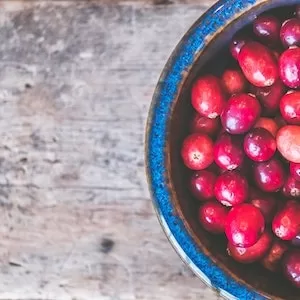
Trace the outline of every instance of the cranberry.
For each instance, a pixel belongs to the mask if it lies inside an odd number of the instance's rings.
[[[297,236],[300,231],[300,204],[293,200],[289,200],[282,209],[278,211],[278,212],[275,216],[272,223],[272,227],[274,234],[283,240],[292,240]]]
[[[229,135],[228,133],[224,133],[219,136],[214,146],[214,155],[215,161],[218,166],[223,169],[229,170],[233,170],[242,165],[244,158],[244,153],[242,149],[242,142],[240,138],[241,137]]]
[[[217,202],[205,202],[199,209],[199,221],[200,223],[208,232],[217,234],[222,233],[224,233],[225,224],[228,212],[226,208],[224,206]]]
[[[247,82],[243,74],[240,70],[230,69],[228,69],[223,73],[222,78],[222,84],[225,91],[229,94],[235,94],[245,92],[247,86]]]
[[[283,166],[281,162],[276,159],[272,158],[274,159],[268,160],[270,161],[258,163],[254,165],[254,178],[257,185],[260,189],[266,192],[275,192],[279,190],[283,186],[285,178],[285,174]]]
[[[263,112],[267,115],[273,115],[277,112],[279,108],[279,104],[282,97],[285,93],[286,92],[286,88],[282,82],[281,80],[277,80],[272,86],[268,87],[257,87],[253,89],[253,91],[256,96],[259,100],[262,105],[263,108]]]
[[[288,251],[289,248],[300,247],[300,5],[271,9],[268,14],[259,15],[253,22],[252,27],[248,26],[233,37],[230,46],[230,51],[235,61],[231,58],[223,60],[219,66],[213,64],[209,66],[210,74],[205,74],[195,80],[191,89],[191,103],[194,113],[188,123],[190,134],[184,140],[181,147],[181,157],[184,164],[189,170],[188,187],[195,200],[199,200],[198,222],[203,229],[213,234],[225,234],[228,240],[227,252],[232,258],[241,263],[250,263],[258,261],[269,271],[279,271],[283,264],[285,275],[295,285],[300,288],[300,251]]]
[[[220,175],[217,179],[215,185],[215,195],[218,201],[227,206],[234,206],[238,204],[242,203],[246,201],[248,197],[248,184],[246,178],[236,171],[229,171]]]
[[[253,30],[255,34],[262,42],[270,45],[274,45],[278,44],[279,40],[280,30],[281,25],[279,20],[274,16],[270,15],[260,15],[253,23]]]
[[[286,246],[285,242],[278,240],[274,240],[272,245],[265,257],[261,261],[263,266],[267,269],[274,272],[278,270],[280,266],[281,260],[284,254],[288,249],[287,244]]]
[[[291,18],[293,19],[286,20],[282,25],[280,32],[280,36],[283,46],[287,48],[291,46],[300,46],[300,20],[296,18]]]
[[[291,88],[299,88],[300,86],[300,48],[296,47],[297,48],[290,48],[283,52],[279,59],[279,65],[280,75],[281,79],[285,85]]]
[[[238,59],[238,56],[242,48],[249,40],[250,39],[243,34],[239,33],[234,36],[230,45],[230,51],[232,55],[235,59]]]
[[[261,109],[260,105],[257,99],[253,96],[246,94],[238,94],[240,95],[235,95],[230,98],[225,107],[222,113],[221,117],[221,121],[223,126],[229,133],[234,134],[241,134],[247,132],[255,124],[258,119],[260,115]]]
[[[283,157],[289,161],[295,163],[300,163],[300,126],[292,125],[288,125],[283,127],[278,131],[276,138],[277,146],[277,148]]]
[[[300,234],[299,234],[291,241],[292,245],[293,245],[297,247],[300,247]]]
[[[190,135],[184,140],[181,151],[181,155],[185,165],[189,168],[193,170],[201,170],[206,168],[211,165],[214,159],[213,154],[213,143],[210,137],[204,134],[196,133]]]
[[[285,253],[282,264],[283,264],[283,271],[285,276],[292,284],[298,288],[300,288],[300,251],[296,249],[294,249]]]
[[[212,136],[216,135],[218,131],[219,131],[221,126],[219,118],[212,119],[199,115],[201,114],[196,113],[191,120],[190,125],[190,132],[193,133],[204,133],[210,136]]]
[[[248,157],[254,161],[259,162],[267,161],[268,160],[275,154],[276,150],[276,141],[275,139],[270,132],[263,128],[254,128],[245,136],[244,141],[244,150]]]
[[[287,123],[292,124],[300,125],[300,92],[298,91],[291,91],[289,92],[283,96],[280,102],[280,109],[282,117],[284,118]]]
[[[300,182],[300,163],[292,163],[291,161],[290,166],[290,172],[291,176],[293,176],[296,180]]]
[[[191,178],[190,183],[190,189],[195,198],[202,201],[209,200],[214,198],[214,188],[217,176],[215,174],[209,171],[205,170],[201,170],[194,173]]]
[[[277,202],[275,198],[271,196],[262,196],[260,197],[256,197],[251,200],[250,203],[259,209],[262,213],[264,217],[266,222],[269,223],[271,222],[276,212],[277,208]]]
[[[232,208],[228,214],[225,226],[225,232],[228,239],[231,244],[235,246],[242,247],[250,247],[254,245],[259,239],[265,229],[265,225],[264,218],[260,210],[251,204],[243,203]]]
[[[256,86],[261,87],[272,86],[279,77],[279,73],[276,59],[273,53],[268,48],[257,42],[252,41],[245,44],[241,50],[238,56],[238,61],[241,68],[245,76],[249,82]]]
[[[300,195],[300,182],[296,181],[296,180],[294,177],[290,176],[285,182],[283,186],[282,191],[283,195],[287,197],[299,197]]]
[[[222,88],[221,83],[218,78],[212,75],[207,75],[198,79],[194,84],[192,88],[191,101],[193,106],[198,113],[209,118],[215,118],[220,115],[224,107],[226,99]]]
[[[228,242],[228,246],[227,250],[229,255],[234,259],[239,262],[244,263],[252,263],[258,260],[259,260],[266,254],[270,247],[272,242],[272,236],[269,232],[265,231],[256,243],[252,246],[245,248],[247,247],[238,247]]]
[[[276,137],[277,132],[279,128],[279,127],[275,121],[273,119],[269,118],[261,117],[256,123],[254,126],[254,128],[263,128],[267,130],[275,137]]]

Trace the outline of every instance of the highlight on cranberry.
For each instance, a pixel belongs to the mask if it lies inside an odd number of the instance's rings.
[[[190,192],[199,208],[198,213],[199,225],[210,234],[223,235],[227,240],[227,252],[230,257],[240,263],[248,264],[257,263],[272,272],[279,272],[296,287],[300,288],[300,5],[284,17],[271,11],[256,17],[252,25],[235,33],[227,47],[230,58],[225,69],[217,73],[203,72],[194,81],[191,88],[191,105],[194,111],[188,124],[189,132],[182,142],[181,151],[182,162],[191,173],[188,183]]]

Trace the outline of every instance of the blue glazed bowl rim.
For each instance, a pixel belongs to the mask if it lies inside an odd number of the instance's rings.
[[[184,262],[188,264],[195,274],[207,284],[216,290],[224,297],[230,299],[256,299],[260,300],[267,299],[255,291],[244,285],[239,283],[214,263],[208,256],[201,252],[181,220],[174,212],[174,207],[171,200],[172,196],[168,184],[167,173],[165,164],[166,160],[166,145],[169,116],[171,112],[172,104],[178,96],[184,78],[195,61],[207,44],[218,32],[222,28],[227,25],[254,6],[268,1],[265,0],[220,0],[214,5],[200,18],[196,22],[185,35],[175,49],[168,61],[162,73],[155,91],[151,105],[147,124],[146,137],[146,168],[150,190],[154,206],[161,224],[169,240]]]

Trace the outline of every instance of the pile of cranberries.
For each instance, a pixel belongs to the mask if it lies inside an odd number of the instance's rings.
[[[228,241],[227,252],[235,260],[242,263],[258,262],[272,272],[282,272],[295,286],[300,288],[300,247],[300,218],[300,5],[284,20],[270,13],[258,16],[252,25],[251,34],[244,34],[242,30],[234,36],[229,47],[234,63],[219,76],[208,74],[199,77],[193,84],[191,92],[191,103],[195,111],[190,124],[190,133],[182,142],[181,155],[185,166],[193,171],[189,183],[190,192],[200,203],[198,218],[201,225],[205,230],[213,234],[225,234]]]

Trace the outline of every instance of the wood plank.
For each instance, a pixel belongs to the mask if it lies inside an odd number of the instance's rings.
[[[174,5],[186,5],[190,4],[203,5],[208,7],[218,1],[216,0],[76,0],[77,3],[81,2],[85,2],[94,3],[97,5],[102,4],[125,4],[132,5],[130,4],[155,5],[167,6]],[[37,0],[2,0],[0,3],[2,6],[12,10],[17,10],[22,7],[26,6],[41,5],[43,1]],[[62,0],[56,1],[52,1],[52,5],[64,5],[62,6],[69,5],[70,1]]]
[[[105,3],[129,3],[129,4],[133,3],[137,3],[151,5],[160,5],[164,6],[179,5],[188,5],[190,4],[203,5],[208,7],[218,1],[216,0],[89,0],[89,1]]]
[[[135,3],[120,5],[103,5],[71,1],[59,6],[53,2],[41,2],[29,5],[5,4],[0,12],[0,137],[0,219],[0,299],[13,299],[102,300],[217,299],[217,295],[203,284],[184,266],[166,239],[153,211],[144,175],[143,148],[145,121],[152,94],[160,72],[172,50],[182,35],[208,6],[203,4],[196,5],[144,6]]]

